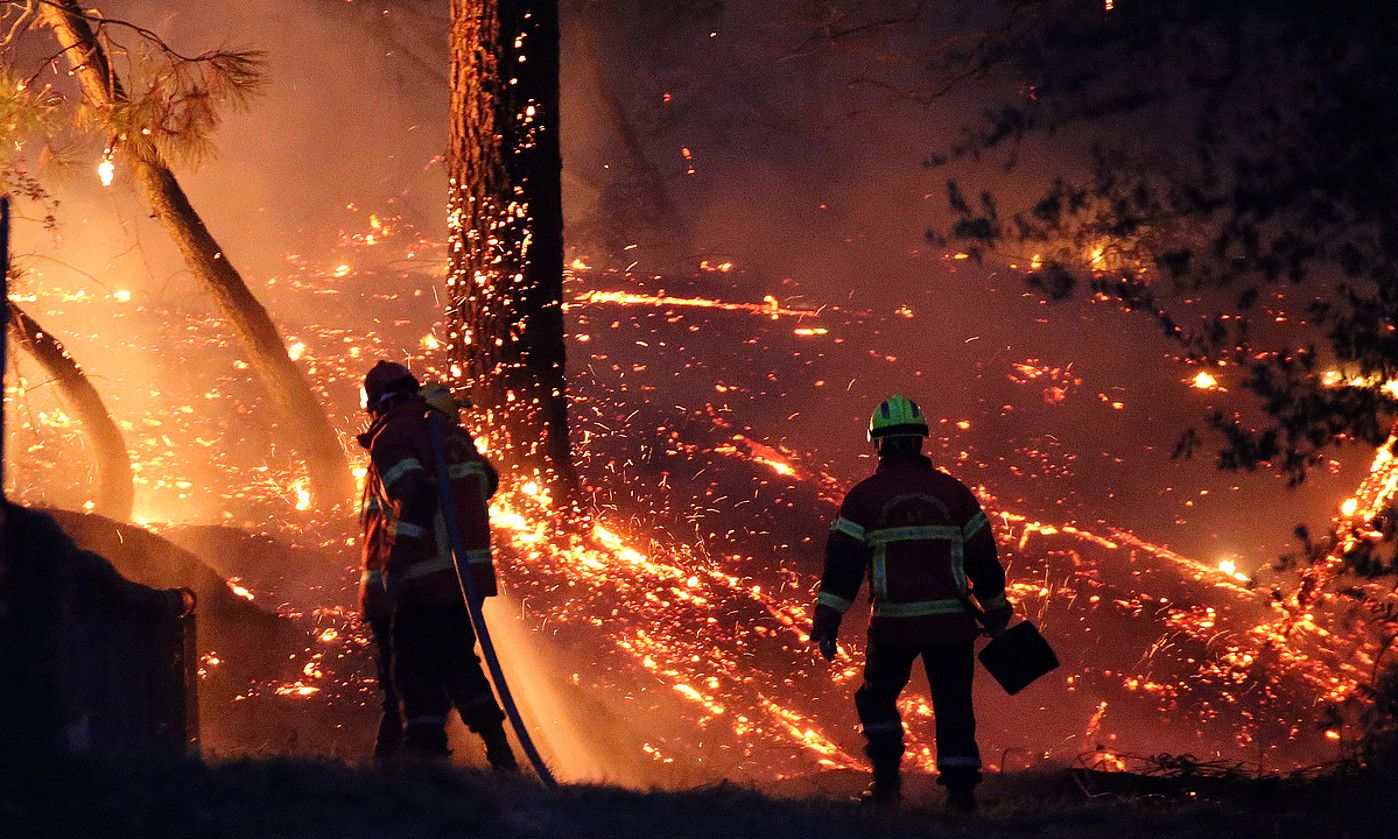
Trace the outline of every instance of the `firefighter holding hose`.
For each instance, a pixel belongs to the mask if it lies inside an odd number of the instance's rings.
[[[453,705],[468,728],[483,739],[489,764],[500,771],[516,771],[518,766],[504,729],[504,719],[475,651],[476,640],[458,576],[433,474],[434,455],[429,421],[433,410],[449,409],[444,444],[449,479],[465,546],[465,566],[480,597],[497,594],[490,549],[488,500],[497,487],[497,474],[478,452],[469,433],[457,423],[456,408],[434,397],[435,407],[425,399],[418,382],[402,364],[381,360],[368,372],[363,385],[372,427],[359,439],[371,455],[366,491],[379,524],[365,550],[365,605],[382,594],[391,613],[390,630],[391,684],[401,698],[403,715],[402,751],[412,756],[448,757],[445,724]]]
[[[868,572],[872,605],[864,681],[854,697],[874,778],[863,800],[873,804],[896,804],[900,799],[904,728],[896,703],[919,656],[923,660],[930,684],[935,721],[938,783],[947,788],[949,807],[965,811],[975,809],[974,788],[981,779],[973,706],[974,639],[980,634],[978,619],[990,635],[1002,634],[1013,612],[1005,597],[1005,578],[989,523],[974,494],[961,482],[934,467],[921,450],[930,428],[917,403],[896,394],[875,407],[867,433],[879,456],[877,472],[854,487],[843,500],[829,537],[824,571],[814,615],[812,641],[827,660],[833,660],[842,616],[851,607]]]

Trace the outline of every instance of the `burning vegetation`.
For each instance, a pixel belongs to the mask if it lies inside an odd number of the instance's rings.
[[[1004,770],[1075,761],[1114,771],[1156,752],[1186,752],[1276,772],[1330,760],[1359,735],[1353,724],[1379,657],[1382,619],[1338,595],[1348,557],[1383,538],[1398,487],[1397,437],[1381,443],[1362,476],[1336,462],[1322,490],[1329,534],[1299,571],[1278,568],[1250,535],[1194,539],[1182,529],[1214,499],[1241,492],[1231,476],[1167,471],[1149,436],[1111,440],[1089,429],[1176,415],[1194,399],[1229,399],[1238,365],[1174,356],[1144,373],[1127,357],[1139,336],[1022,298],[1022,280],[1046,269],[1041,253],[996,274],[960,249],[910,256],[939,283],[905,283],[890,296],[873,280],[844,297],[798,278],[771,276],[718,253],[689,259],[693,272],[648,272],[635,263],[575,251],[557,287],[541,288],[534,259],[562,261],[562,207],[527,199],[499,203],[501,189],[526,195],[530,173],[497,156],[484,162],[488,183],[467,180],[471,137],[455,135],[449,232],[415,221],[411,201],[337,208],[333,234],[315,230],[258,285],[284,317],[252,330],[278,343],[257,353],[225,307],[218,314],[154,283],[88,283],[35,257],[13,300],[75,338],[68,349],[92,366],[130,458],[134,522],[183,544],[196,544],[239,604],[277,615],[305,636],[284,662],[252,675],[238,661],[258,651],[223,643],[202,650],[200,677],[218,688],[202,707],[216,752],[254,751],[223,718],[278,718],[285,749],[338,754],[375,702],[365,637],[350,609],[359,568],[352,521],[322,498],[338,454],[303,450],[306,418],[288,420],[288,396],[255,384],[273,363],[325,411],[343,450],[360,423],[358,380],[375,359],[401,359],[424,379],[468,384],[482,406],[466,417],[488,455],[528,453],[490,509],[505,597],[490,607],[507,638],[530,720],[562,777],[676,785],[727,778],[763,783],[864,765],[849,696],[859,677],[860,643],[843,645],[832,670],[815,664],[807,643],[820,550],[839,495],[864,471],[857,415],[899,384],[928,393],[933,461],[977,489],[1009,571],[1011,599],[1055,641],[1065,666],[1010,705],[984,698],[980,724],[988,766]],[[30,503],[90,509],[103,501],[76,413],[46,386],[53,370],[40,359],[6,378],[11,493]],[[556,116],[529,95],[502,103],[474,87],[453,101],[454,110],[490,109],[519,147],[557,158]],[[134,164],[143,182],[162,181],[159,150],[126,137],[123,155],[104,145],[95,174],[106,189]],[[928,695],[915,690],[901,701],[914,765],[934,770]],[[1387,377],[1336,373],[1327,387],[1392,394]],[[1102,245],[1076,249],[1099,279],[1127,264]],[[65,3],[43,5],[55,28],[88,43]],[[1249,531],[1288,525],[1270,511],[1225,523]],[[228,260],[210,251],[196,274],[228,272]],[[500,318],[521,295],[535,295],[525,318]],[[550,239],[541,242],[530,223],[547,213]],[[279,566],[258,560],[274,550],[295,558]],[[262,547],[243,556],[227,548],[257,539]],[[1258,503],[1208,508],[1222,518]],[[681,146],[687,178],[698,154]],[[362,456],[347,472],[364,479]]]
[[[563,711],[533,720],[560,772],[682,783],[728,777],[762,781],[863,764],[847,697],[858,678],[859,644],[845,645],[832,672],[813,665],[806,642],[822,535],[841,490],[852,481],[815,451],[761,442],[798,391],[824,393],[836,371],[889,366],[870,339],[890,317],[811,303],[744,302],[741,278],[720,297],[700,297],[701,281],[596,271],[570,277],[568,317],[580,375],[574,380],[575,437],[587,503],[575,512],[533,478],[508,484],[491,509],[509,609],[492,608],[498,621],[519,621],[516,641],[533,647],[545,674],[516,672],[538,703]],[[1006,769],[1082,759],[1111,768],[1160,750],[1204,753],[1275,770],[1307,765],[1337,753],[1343,717],[1321,727],[1321,709],[1345,707],[1365,680],[1377,648],[1359,624],[1325,600],[1253,582],[1254,557],[1203,562],[1142,538],[1123,527],[1028,515],[976,480],[1010,572],[1011,597],[1057,641],[1066,666],[1013,707],[983,702],[982,729],[989,764]],[[175,326],[169,311],[37,286],[30,292],[72,323],[91,306],[114,305],[162,330],[161,351],[224,369],[202,393],[162,388],[150,397],[189,400],[127,432],[134,455],[139,519],[179,540],[182,510],[213,504],[218,523],[263,532],[319,558],[289,581],[267,566],[226,567],[228,591],[304,626],[309,642],[280,681],[253,680],[226,698],[233,703],[307,703],[296,724],[336,730],[374,704],[363,637],[350,612],[358,556],[346,523],[305,504],[303,476],[293,462],[269,465],[250,447],[221,442],[244,430],[209,422],[208,405],[227,401],[254,411],[259,399],[241,386],[238,360],[212,330]],[[429,378],[447,375],[422,325],[439,315],[431,295],[412,292],[427,273],[339,272],[383,248],[407,248],[398,264],[431,263],[439,246],[404,231],[366,242],[344,231],[342,259],[318,268],[295,258],[277,284],[316,301],[323,323],[296,326],[301,365],[351,429],[353,394],[364,363],[402,346],[419,348],[413,364]],[[23,475],[55,475],[57,459],[82,455],[64,440],[68,423],[25,378],[11,384],[12,413],[33,443],[16,470],[21,494],[52,502],[81,497],[87,481],[26,483]],[[1346,540],[1362,540],[1398,485],[1398,468],[1386,447],[1333,524]],[[975,450],[973,424],[957,421],[935,431],[935,460],[972,480],[989,466]],[[1032,361],[1004,363],[1004,375],[1028,403],[1052,407],[1036,386],[1078,388],[1078,374]],[[933,769],[927,695],[915,692],[903,701],[914,763]],[[996,472],[1009,482],[1046,467],[1028,446]],[[810,339],[792,330],[791,321],[825,329],[821,366],[805,365]],[[187,476],[191,451],[213,462],[198,491]],[[205,671],[227,667],[239,650],[206,650]],[[380,325],[373,332],[348,329],[367,301]],[[607,731],[602,741],[580,743],[566,732],[571,725]],[[307,735],[303,748],[326,748],[332,737]],[[774,382],[768,370],[784,366],[801,372]],[[715,339],[731,349],[722,360],[708,353]]]

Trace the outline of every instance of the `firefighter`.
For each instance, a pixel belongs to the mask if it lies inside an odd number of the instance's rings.
[[[445,723],[453,705],[468,728],[482,738],[491,767],[514,772],[518,767],[502,724],[504,719],[475,651],[476,641],[452,553],[433,475],[434,458],[429,427],[429,407],[422,397],[418,381],[401,365],[381,360],[369,371],[364,383],[366,406],[374,421],[367,435],[371,461],[368,479],[379,501],[385,544],[382,579],[393,606],[391,629],[392,680],[403,702],[403,751],[415,756],[448,757]],[[466,542],[465,562],[479,596],[494,596],[497,592],[489,545],[488,499],[494,488],[494,472],[477,451],[467,431],[449,422],[446,437],[446,456],[458,520]]]
[[[382,697],[382,712],[373,752],[374,759],[385,760],[397,754],[402,741],[403,723],[401,700],[394,684],[391,633],[393,605],[386,589],[383,576],[389,553],[389,523],[384,514],[382,486],[377,473],[371,466],[366,477],[360,507],[362,571],[360,589],[361,620],[368,627],[374,650],[376,673]],[[358,436],[358,443],[369,450],[376,427],[371,425],[370,430]]]
[[[870,581],[871,614],[864,682],[854,696],[874,777],[863,801],[873,804],[896,804],[900,799],[904,728],[896,703],[917,658],[922,657],[930,684],[935,721],[938,783],[946,787],[948,807],[964,811],[975,809],[974,788],[981,778],[972,699],[973,641],[980,633],[979,621],[991,636],[1003,632],[1012,612],[1005,596],[1005,578],[988,521],[973,493],[961,482],[934,467],[921,450],[930,428],[917,403],[896,394],[876,406],[867,431],[880,459],[875,473],[855,486],[844,499],[830,533],[823,576],[814,613],[812,641],[827,660],[833,660],[841,621],[861,589],[867,570]]]

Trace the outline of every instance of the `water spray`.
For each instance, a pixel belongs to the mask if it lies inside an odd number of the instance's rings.
[[[479,597],[473,578],[466,571],[466,551],[451,485],[445,450],[445,416],[435,410],[429,410],[428,414],[435,473],[439,494],[439,503],[450,542],[457,578],[484,658],[489,668],[494,687],[523,751],[541,782],[546,786],[552,788],[557,786],[557,782],[539,752],[528,731],[512,695],[501,666],[482,610],[483,600]]]

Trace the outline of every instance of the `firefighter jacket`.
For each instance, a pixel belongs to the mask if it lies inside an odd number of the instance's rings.
[[[367,614],[376,599],[375,584],[388,593],[394,602],[437,603],[460,602],[461,594],[449,536],[439,503],[429,418],[431,411],[421,399],[411,399],[386,411],[360,439],[371,456],[362,515],[365,543],[362,602]],[[478,452],[469,433],[458,424],[442,415],[448,473],[465,551],[463,571],[470,573],[478,595],[495,596],[497,589],[490,548],[488,501],[498,485],[497,473]]]
[[[825,567],[816,607],[814,634],[818,637],[837,630],[843,613],[850,608],[868,573],[870,584],[871,617],[869,631],[870,641],[912,645],[966,641],[978,635],[976,612],[968,600],[972,595],[989,616],[1008,617],[1009,607],[1005,598],[1005,578],[989,523],[974,494],[964,484],[937,468],[923,455],[905,455],[881,460],[875,474],[856,485],[844,499],[829,536]]]

